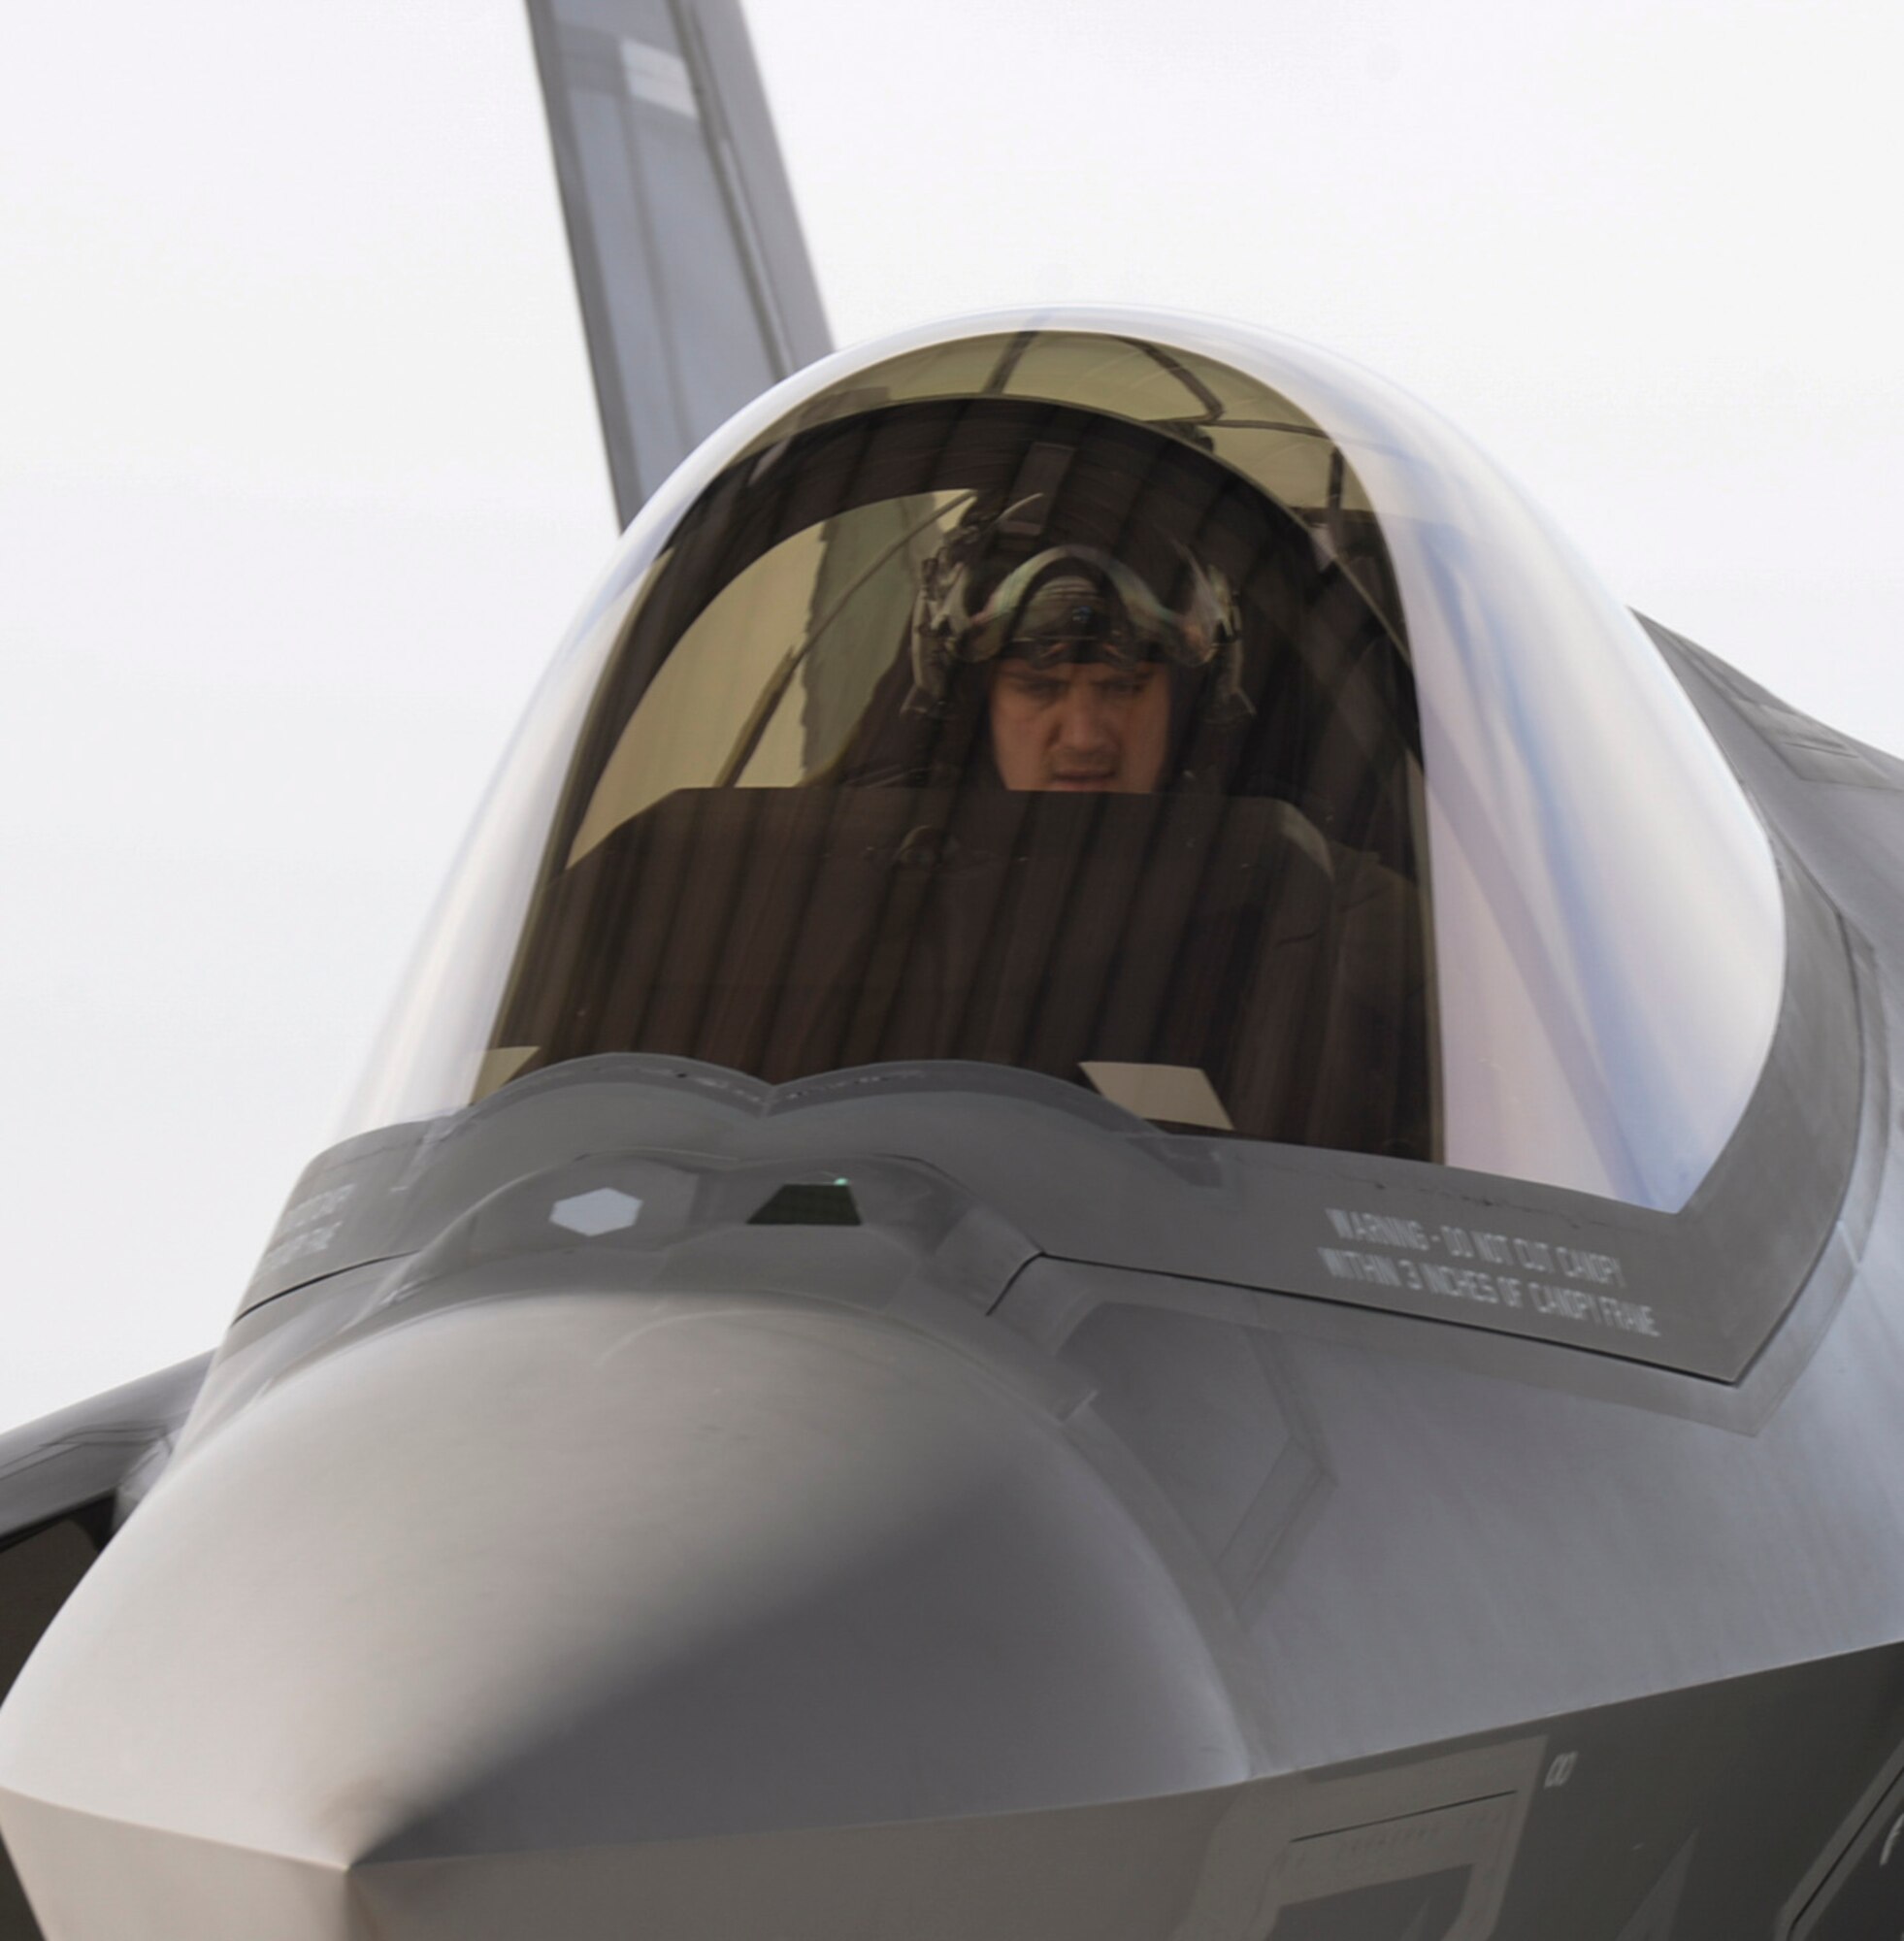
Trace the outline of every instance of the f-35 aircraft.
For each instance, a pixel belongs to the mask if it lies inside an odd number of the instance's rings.
[[[1795,714],[1697,646],[1630,613],[1460,433],[1381,379],[1291,340],[1169,314],[1089,311],[970,318],[831,356],[736,10],[538,0],[532,10],[625,537],[528,711],[427,932],[343,1138],[307,1168],[216,1355],[0,1441],[0,1808],[15,1933],[97,1941],[1884,1941],[1904,1931],[1904,1244],[1887,1023],[1904,964],[1902,766]]]

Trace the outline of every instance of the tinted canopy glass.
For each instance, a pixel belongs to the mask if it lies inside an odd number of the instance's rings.
[[[662,1051],[780,1079],[890,1060],[999,1062],[1090,1087],[1161,1127],[1458,1163],[1663,1206],[1681,1203],[1728,1135],[1762,1062],[1780,992],[1781,905],[1765,841],[1707,738],[1643,637],[1484,461],[1411,401],[1297,346],[1133,319],[944,334],[830,361],[732,425],[639,520],[507,763],[366,1090],[361,1126],[463,1102],[532,1069],[603,1052]]]
[[[617,650],[577,750],[495,1037],[519,1069],[607,1051],[655,1051],[703,1059],[776,1081],[891,1060],[982,1059],[1088,1083],[1164,1123],[1430,1157],[1433,1139],[1414,700],[1404,657],[1357,583],[1288,510],[1211,457],[1145,427],[1069,408],[981,398],[887,406],[804,431],[725,474],[682,522]]]

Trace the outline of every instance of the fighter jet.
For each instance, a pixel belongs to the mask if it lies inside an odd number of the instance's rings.
[[[539,5],[533,12],[625,536],[528,708],[375,1051],[345,1136],[306,1169],[216,1354],[0,1443],[0,1811],[21,1932],[59,1941],[1878,1941],[1904,1928],[1904,1365],[1888,1017],[1904,967],[1902,765],[1799,716],[1695,644],[1625,609],[1522,494],[1444,419],[1378,378],[1292,339],[1159,312],[1073,311],[962,319],[830,356],[736,13]]]

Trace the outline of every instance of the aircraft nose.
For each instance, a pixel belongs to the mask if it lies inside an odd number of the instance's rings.
[[[0,1825],[49,1936],[66,1941],[449,1937],[923,1933],[924,1925],[866,1925],[869,1889],[830,1856],[852,1830],[951,1825],[1228,1786],[1245,1774],[1235,1715],[1199,1631],[1166,1571],[1060,1421],[977,1360],[878,1314],[786,1299],[561,1294],[476,1300],[386,1328],[306,1365],[182,1459],[84,1581],[0,1714]],[[880,1886],[887,1914],[915,1891],[944,1911],[944,1855]]]

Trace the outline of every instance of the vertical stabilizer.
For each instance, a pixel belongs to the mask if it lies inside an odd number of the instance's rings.
[[[527,0],[619,518],[626,523],[664,477],[713,428],[765,388],[832,347],[739,0]]]

